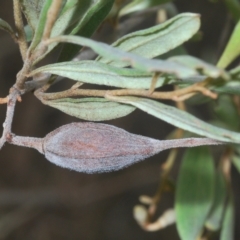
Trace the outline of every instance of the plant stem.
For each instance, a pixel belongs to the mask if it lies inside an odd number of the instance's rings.
[[[0,140],[0,149],[1,149],[6,141],[8,141],[9,136],[11,133],[12,124],[14,113],[16,102],[20,95],[17,89],[13,88],[10,89],[10,95],[9,93],[8,100],[7,109],[5,121],[3,125],[4,128],[2,136]]]
[[[19,90],[23,90],[24,88],[24,83],[26,82],[28,74],[30,71],[32,67],[32,63],[31,59],[27,58],[24,63],[23,67],[19,72],[17,75],[16,86]]]
[[[25,34],[23,21],[22,17],[20,1],[18,0],[14,0],[13,3],[14,14],[15,24],[18,36],[18,42],[21,54],[23,61],[25,61],[27,52],[28,46],[26,38],[26,34]]]

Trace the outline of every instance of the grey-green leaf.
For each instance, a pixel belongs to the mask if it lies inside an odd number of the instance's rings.
[[[176,196],[175,202],[176,218],[177,228],[181,239],[186,240],[195,240],[201,235],[204,225],[204,223],[211,207],[211,201],[213,197],[214,189],[215,172],[213,159],[207,147],[195,147],[197,148],[188,149],[185,154],[181,167],[177,183]]]
[[[222,229],[220,235],[220,240],[234,240],[234,203],[232,194],[231,192],[226,206],[223,222],[222,227]]]
[[[102,98],[83,98],[79,99],[63,98],[64,99],[50,100],[42,100],[43,103],[59,110],[69,115],[82,119],[90,121],[103,121],[110,120],[126,116],[135,110],[135,107],[129,105],[121,104],[114,102],[112,102]]]
[[[104,43],[98,42],[87,38],[76,36],[61,36],[50,39],[50,42],[65,42],[77,44],[82,46],[86,46],[91,48],[97,53],[102,56],[104,56],[113,59],[111,60],[116,60],[126,62],[135,68],[143,71],[150,72],[154,72],[167,73],[175,75],[180,78],[185,78],[194,76],[198,74],[195,70],[184,66],[180,64],[168,61],[162,60],[150,59],[144,58],[135,54],[122,51],[121,49],[115,48]]]
[[[111,45],[114,47],[116,47],[124,51],[134,53],[141,56],[148,58],[153,58],[169,51],[180,45],[192,37],[198,30],[200,26],[200,20],[198,14],[188,13],[184,13],[176,16],[163,23],[153,27],[147,29],[134,32],[124,36]],[[108,55],[104,56],[101,56],[96,60],[106,63],[110,64],[115,66],[122,67],[129,65],[129,63],[119,61],[119,59],[112,59]]]
[[[77,26],[74,27],[70,33],[72,35],[77,35],[86,37],[90,37],[102,22],[105,18],[111,9],[114,2],[114,0],[98,0],[94,2],[92,2],[91,6],[87,9],[77,25]],[[67,61],[72,59],[76,53],[80,50],[81,46],[74,45],[70,44],[64,44],[63,48],[59,57],[59,62],[62,62]]]
[[[215,67],[215,66],[205,62],[204,61],[192,56],[187,55],[183,55],[181,56],[177,56],[169,58],[168,60],[178,63],[179,63],[188,67],[196,70],[203,74],[212,78],[218,78],[229,79],[230,77],[227,73],[227,72],[220,68]]]
[[[13,38],[15,38],[15,34],[12,28],[7,22],[0,18],[0,29],[5,31],[9,33]]]
[[[71,62],[66,62],[47,65],[37,69],[30,74],[33,75],[42,72],[54,74],[69,78],[74,80],[79,81],[86,83],[102,85],[118,87],[122,88],[145,89],[149,89],[151,85],[152,78],[152,74],[141,71],[135,69],[125,68],[119,68],[102,63],[94,61],[75,61]],[[171,78],[167,76],[163,76],[158,78],[158,80],[156,84],[156,88],[161,86],[169,82]]]
[[[123,97],[109,96],[108,98],[111,100],[127,104],[130,104],[148,113],[149,114],[154,116],[175,126],[185,130],[191,132],[204,136],[218,140],[228,142],[236,143],[240,143],[240,134],[236,132],[231,131],[214,126],[205,122],[186,112],[180,110],[174,107],[169,106],[159,102],[143,98],[131,97]]]
[[[206,222],[205,224],[207,228],[213,231],[216,231],[220,229],[222,225],[223,216],[224,216],[225,205],[227,197],[227,188],[225,179],[222,172],[219,169],[216,173],[215,180],[214,191],[214,195],[212,201],[211,209]]]

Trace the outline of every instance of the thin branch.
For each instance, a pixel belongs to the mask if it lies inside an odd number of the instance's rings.
[[[18,36],[18,42],[21,54],[23,61],[25,61],[27,53],[28,46],[26,38],[26,34],[25,34],[23,21],[22,17],[20,1],[18,0],[14,0],[13,3],[14,14],[15,24]]]
[[[12,124],[14,113],[16,102],[18,99],[20,95],[19,91],[15,88],[11,88],[10,91],[10,95],[9,93],[8,100],[7,109],[5,121],[3,125],[3,129],[4,128],[2,136],[0,140],[0,149],[1,149],[6,141],[9,141],[6,139],[8,139],[11,133]]]
[[[212,92],[203,85],[207,84],[203,82],[199,83],[197,83],[185,88],[167,92],[157,92],[149,93],[149,90],[129,89],[107,90],[100,90],[78,89],[70,89],[65,91],[54,93],[43,93],[43,91],[39,91],[35,93],[36,96],[41,99],[46,100],[51,100],[69,97],[86,96],[96,97],[117,96],[138,96],[150,98],[155,99],[168,99],[176,101],[182,101],[182,100],[186,95],[190,97],[193,93],[200,92],[204,95],[205,95],[214,99],[218,98],[217,97],[217,94]]]
[[[157,82],[158,79],[161,74],[162,73],[154,73],[151,83],[150,89],[149,90],[149,94],[152,94],[154,92]]]
[[[41,153],[44,154],[43,147],[43,139],[41,138],[27,137],[17,136],[11,133],[9,133],[7,137],[7,142],[14,145],[26,147],[33,148],[37,150]]]

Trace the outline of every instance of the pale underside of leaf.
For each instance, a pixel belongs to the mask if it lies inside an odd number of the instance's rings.
[[[97,53],[102,56],[106,56],[111,57],[112,60],[116,60],[126,62],[135,68],[144,71],[152,73],[158,72],[159,73],[166,73],[175,75],[179,78],[183,78],[192,77],[198,75],[197,71],[193,69],[184,66],[184,65],[163,60],[150,59],[144,58],[135,54],[125,52],[117,48],[112,47],[104,43],[98,42],[87,38],[75,36],[61,36],[54,38],[50,39],[50,42],[67,42],[76,44],[89,47],[93,49]]]
[[[129,105],[121,104],[114,102],[109,101],[103,98],[83,98],[79,99],[63,98],[64,99],[52,100],[42,100],[43,103],[59,110],[69,115],[82,119],[90,121],[105,121],[123,117],[129,114],[135,110],[135,107]]]
[[[42,72],[54,74],[69,78],[74,80],[79,81],[86,83],[102,85],[124,88],[141,89],[148,89],[150,88],[153,76],[152,74],[141,71],[135,69],[125,68],[119,68],[115,67],[102,63],[94,61],[80,61],[78,62],[66,62],[53,64],[44,66],[35,70],[30,74],[33,75]],[[169,76],[159,76],[155,88],[157,88],[172,81],[173,81],[173,77]]]

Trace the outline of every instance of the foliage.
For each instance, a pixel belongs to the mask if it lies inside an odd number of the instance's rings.
[[[214,165],[214,157],[208,147],[197,147],[186,150],[176,185],[175,209],[167,211],[153,223],[152,219],[154,212],[148,210],[158,205],[160,196],[169,184],[169,174],[177,154],[176,146],[196,146],[195,137],[182,141],[185,145],[176,145],[177,141],[161,141],[161,150],[166,149],[169,143],[172,149],[161,173],[160,189],[153,198],[143,201],[149,205],[148,209],[142,206],[134,207],[134,216],[141,227],[147,231],[158,230],[176,222],[180,238],[184,240],[203,239],[210,239],[211,233],[218,232],[221,239],[233,240],[234,222],[234,207],[230,176],[230,168],[231,160],[239,171],[240,153],[239,149],[240,137],[239,131],[240,97],[240,68],[232,63],[240,56],[239,43],[240,27],[238,5],[235,1],[236,8],[232,8],[231,1],[226,1],[226,5],[237,23],[223,52],[216,65],[188,55],[182,44],[195,36],[200,29],[200,15],[193,13],[184,13],[178,14],[152,27],[134,32],[123,36],[110,45],[90,38],[105,19],[129,16],[135,12],[145,10],[151,7],[158,7],[159,11],[173,9],[173,4],[168,0],[131,0],[125,6],[113,0],[80,1],[76,0],[13,0],[14,6],[15,31],[6,21],[0,19],[0,29],[10,34],[14,41],[18,43],[24,65],[17,75],[16,83],[11,88],[7,97],[0,99],[1,104],[8,104],[3,133],[0,142],[0,148],[7,142],[12,144],[33,147],[41,151],[42,140],[15,136],[11,130],[13,116],[16,102],[27,92],[34,91],[35,96],[44,104],[77,118],[92,121],[106,121],[126,116],[137,108],[176,127],[174,138],[181,138],[186,134],[212,138],[205,141],[204,145],[222,143],[222,154]],[[212,121],[206,122],[186,111],[186,102],[198,96],[207,102],[213,113]],[[88,47],[98,54],[96,60],[71,61],[83,47]],[[61,92],[46,92],[51,86],[66,78],[76,81],[71,88]],[[48,56],[53,50],[57,51],[59,56],[56,62],[45,65],[41,65],[41,60]],[[157,101],[167,99],[176,103],[175,107]],[[173,91],[164,91],[160,88],[167,85],[173,86]],[[131,158],[133,162],[145,157],[134,154]],[[95,89],[82,89],[83,84],[92,84]],[[120,159],[126,160],[124,153],[116,151]],[[158,152],[145,148],[149,156]],[[50,140],[52,145],[57,148],[57,141]],[[23,24],[23,13],[27,21],[27,26]],[[99,146],[103,147],[104,141],[98,141]],[[178,55],[178,49],[187,54]],[[95,131],[101,125],[93,124]],[[132,134],[127,141],[134,142]],[[101,90],[96,86],[104,86],[106,90]],[[196,98],[193,104],[199,104]],[[105,132],[113,128],[106,127]],[[62,157],[69,160],[69,156]],[[86,132],[85,137],[89,137]]]

